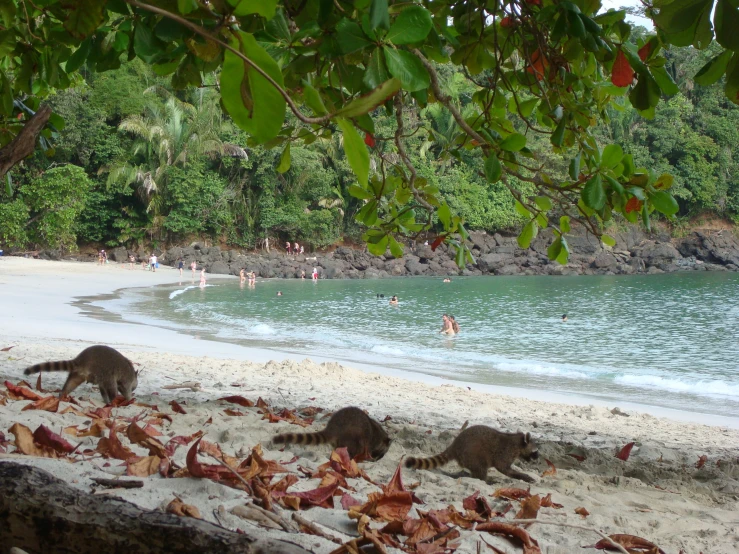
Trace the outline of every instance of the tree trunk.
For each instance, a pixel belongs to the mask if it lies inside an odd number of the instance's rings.
[[[51,109],[47,104],[40,107],[14,139],[8,144],[0,149],[0,178],[4,177],[7,172],[15,165],[33,153],[36,146],[36,139],[41,131],[47,123],[52,113]]]
[[[270,539],[256,539],[245,534],[236,533],[205,521],[160,512],[144,510],[127,501],[102,495],[98,496],[85,493],[68,485],[44,470],[12,462],[0,462],[0,554],[5,554],[12,547],[18,547],[30,553],[84,553],[159,554],[163,552],[184,553],[200,553],[207,552],[253,554],[304,554],[309,551],[286,541]]]

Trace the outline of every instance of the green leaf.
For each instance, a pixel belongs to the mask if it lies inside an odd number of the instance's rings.
[[[164,49],[164,44],[155,35],[152,29],[142,20],[138,20],[136,24],[134,35],[134,40],[133,44],[136,55],[144,61],[148,63],[153,63],[161,54]]]
[[[605,205],[606,197],[600,175],[594,175],[586,184],[582,191],[582,199],[585,205],[595,210],[600,210]]]
[[[291,165],[290,143],[288,142],[282,152],[280,158],[279,164],[276,169],[278,173],[283,174],[289,170]]]
[[[644,111],[656,106],[659,102],[661,92],[659,86],[654,79],[649,73],[639,75],[637,84],[632,89],[629,95],[629,99],[633,107],[640,111]]]
[[[484,166],[485,173],[487,181],[492,184],[497,182],[501,178],[502,172],[501,165],[496,155],[493,152],[486,160]]]
[[[657,180],[654,184],[654,188],[658,190],[669,190],[672,186],[674,181],[674,177],[670,174],[662,174]]]
[[[624,155],[622,147],[618,144],[609,144],[604,149],[601,158],[600,167],[610,169],[614,167],[620,163]]]
[[[562,240],[561,235],[554,240],[547,250],[547,255],[549,260],[556,260],[559,256],[561,252],[562,248]]]
[[[565,124],[566,122],[564,117],[562,117],[550,138],[551,144],[556,147],[561,147],[563,143],[565,130]]]
[[[397,258],[401,258],[403,255],[403,248],[392,235],[388,235],[390,252],[393,257]]]
[[[561,216],[560,219],[559,225],[561,233],[569,233],[571,229],[570,221],[570,217],[568,216]]]
[[[531,242],[536,236],[538,232],[538,227],[535,220],[531,220],[524,226],[522,230],[517,239],[518,245],[523,249],[529,248]]]
[[[567,263],[569,255],[569,247],[567,242],[564,237],[560,237],[561,244],[561,248],[559,253],[555,259],[559,264],[564,265]]]
[[[355,99],[335,114],[337,115],[350,118],[356,117],[370,112],[396,93],[401,87],[400,79],[394,78],[383,83],[369,93],[361,96]]]
[[[349,194],[354,197],[363,200],[368,200],[373,198],[375,196],[365,189],[357,185],[350,185],[348,189]]]
[[[612,237],[608,235],[605,234],[601,236],[601,241],[608,246],[613,247],[615,247],[616,243],[616,240]]]
[[[513,151],[513,152],[522,150],[526,145],[526,137],[523,135],[518,133],[514,133],[504,138],[500,143],[500,149],[507,151]]]
[[[725,48],[735,51],[739,51],[739,3],[733,0],[718,0],[715,11],[714,21],[716,36],[716,41]]]
[[[369,153],[366,145],[352,123],[348,120],[341,118],[337,118],[336,122],[343,134],[343,146],[347,159],[361,186],[367,187],[368,183],[369,167]]]
[[[594,20],[601,25],[611,25],[616,22],[623,21],[626,15],[626,10],[615,10],[611,9],[605,13],[599,15],[595,17],[594,16]]]
[[[83,40],[79,47],[69,58],[66,63],[65,67],[66,73],[71,73],[75,71],[84,64],[90,53],[91,49],[91,39],[87,39]]]
[[[276,137],[281,129],[285,118],[286,102],[277,89],[251,67],[247,68],[243,60],[230,51],[225,51],[223,67],[221,74],[221,91],[223,104],[237,126],[251,134],[258,143],[264,143]],[[279,66],[257,42],[251,34],[240,32],[237,38],[232,39],[231,45],[242,52],[281,86],[285,86]]]
[[[389,241],[387,234],[379,240],[379,241],[375,243],[369,242],[367,244],[368,251],[372,254],[376,256],[382,256],[386,252]]]
[[[614,191],[619,194],[624,194],[625,190],[622,184],[612,177],[607,175],[604,177]]]
[[[388,30],[389,26],[389,19],[388,0],[371,0],[372,2],[370,8],[370,24],[372,31],[380,28]]]
[[[680,91],[671,76],[664,67],[653,67],[651,70],[652,75],[662,91],[666,95],[671,96],[679,93]]]
[[[383,49],[385,56],[388,70],[392,76],[398,78],[402,84],[403,89],[412,92],[427,89],[430,85],[430,78],[428,73],[418,58],[411,53],[403,50],[398,50],[385,46]]]
[[[390,76],[386,68],[382,49],[377,48],[372,52],[371,57],[363,78],[363,82],[368,88],[372,89],[376,88],[389,79]]]
[[[13,101],[13,91],[10,82],[4,72],[0,71],[0,113],[6,116],[12,116],[14,106]]]
[[[186,15],[198,9],[198,5],[197,0],[177,0],[178,10],[180,14]]]
[[[451,221],[451,217],[452,217],[450,208],[446,202],[443,202],[436,212],[440,222],[444,225],[444,229],[449,229]]]
[[[318,91],[312,86],[310,84],[304,83],[303,90],[303,96],[306,103],[317,116],[326,115],[328,112]]]
[[[713,36],[712,27],[710,21],[710,15],[714,0],[675,0],[664,5],[660,5],[658,14],[653,17],[656,26],[662,31],[662,35],[667,42],[676,46],[687,46],[692,45],[698,48],[704,48],[709,45]]]
[[[367,226],[372,226],[376,223],[378,219],[377,210],[377,202],[374,198],[364,205],[355,217],[356,221],[364,224]]]
[[[535,198],[535,202],[538,208],[543,211],[548,211],[552,209],[552,204],[551,199],[547,196],[538,196]]]
[[[98,0],[66,0],[63,7],[70,9],[67,18],[64,22],[64,27],[69,33],[78,38],[84,38],[92,34],[104,20],[104,14],[105,2]]]
[[[739,104],[739,52],[736,52],[730,61],[726,71],[726,78],[725,93],[728,99],[737,104]]]
[[[6,57],[16,48],[17,40],[14,31],[10,30],[0,31],[0,60]]]
[[[372,44],[365,35],[358,24],[344,17],[336,27],[336,36],[341,53],[346,54],[352,53],[362,49]]]
[[[679,211],[679,205],[673,196],[668,191],[659,191],[649,197],[650,200],[655,208],[660,212],[669,217],[671,217]]]
[[[515,211],[520,215],[526,218],[530,218],[531,216],[531,212],[517,200],[516,199],[515,206]]]
[[[694,81],[701,86],[708,86],[717,82],[725,73],[729,62],[732,56],[733,52],[726,50],[716,56],[700,69],[694,78]]]
[[[239,16],[254,14],[258,14],[270,20],[274,16],[277,4],[277,0],[228,0],[230,5],[235,6],[234,15]]]
[[[385,40],[395,44],[406,44],[419,42],[425,39],[433,25],[430,13],[426,9],[419,5],[413,4],[402,11],[396,18],[385,37]]]
[[[574,180],[578,180],[580,172],[581,152],[579,152],[576,156],[570,160],[569,167],[569,176]]]

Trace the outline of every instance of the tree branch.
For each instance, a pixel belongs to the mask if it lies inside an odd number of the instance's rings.
[[[37,138],[42,129],[45,127],[52,113],[51,109],[47,104],[40,107],[14,139],[7,145],[0,150],[0,178],[4,177],[11,168],[34,152]]]

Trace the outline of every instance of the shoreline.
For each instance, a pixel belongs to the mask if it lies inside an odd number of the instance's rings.
[[[218,443],[229,456],[250,451],[257,443],[263,446],[265,459],[284,462],[294,457],[302,467],[315,468],[326,461],[331,448],[290,445],[282,452],[269,442],[275,433],[301,431],[286,422],[268,423],[255,408],[240,408],[217,400],[227,395],[242,395],[254,401],[260,397],[276,408],[301,409],[314,405],[330,411],[346,405],[360,405],[379,421],[391,416],[385,425],[395,441],[382,461],[361,465],[375,482],[386,484],[405,455],[422,456],[442,452],[464,423],[490,425],[506,431],[530,431],[538,440],[542,456],[556,465],[556,475],[544,476],[545,461],[517,463],[524,472],[536,477],[531,494],[552,494],[564,509],[543,508],[540,518],[596,528],[608,533],[630,533],[655,542],[668,552],[730,554],[739,548],[737,513],[739,493],[739,431],[731,427],[681,422],[621,408],[631,416],[615,415],[603,406],[536,400],[527,388],[519,398],[507,391],[485,391],[430,376],[422,379],[347,367],[328,360],[321,363],[219,342],[204,341],[153,326],[96,319],[80,313],[80,306],[69,304],[72,298],[96,296],[125,288],[178,282],[176,269],[155,273],[86,264],[0,259],[0,290],[4,290],[0,348],[15,345],[10,351],[0,352],[1,381],[19,382],[24,368],[39,361],[73,358],[82,348],[100,341],[118,348],[142,370],[136,395],[139,405],[115,409],[117,418],[136,417],[145,405],[165,406],[173,399],[185,406],[188,415],[172,413],[161,440],[202,430],[207,441]],[[114,493],[147,509],[163,508],[175,494],[200,510],[206,520],[219,523],[212,514],[222,505],[227,510],[244,502],[243,494],[220,483],[150,476],[142,489]],[[442,509],[451,504],[461,509],[461,500],[479,490],[498,510],[506,507],[491,496],[497,488],[529,486],[490,470],[487,484],[460,473],[453,464],[447,470],[403,470],[406,483],[420,483],[414,492],[426,503],[420,510]],[[90,477],[118,475],[126,469],[115,460],[87,459],[71,463],[13,455],[13,460],[45,469],[80,489],[89,490]],[[8,429],[18,421],[33,430],[42,423],[57,432],[84,421],[70,412],[21,411],[30,401],[9,401],[0,407],[0,429],[13,444]],[[547,554],[569,554],[597,541],[599,537],[582,530],[565,530],[552,526],[534,526],[529,530]],[[314,508],[300,513],[346,540],[356,534],[356,522],[350,522],[338,502],[333,509]],[[282,531],[264,530],[227,513],[226,524],[258,536],[286,538]],[[318,554],[330,553],[337,545],[319,537],[299,535],[302,544]],[[98,391],[84,384],[74,394],[83,407],[102,405]],[[354,497],[362,502],[377,488],[359,479],[348,479]],[[458,553],[476,552],[479,534],[463,531]],[[62,385],[65,374],[44,374],[44,387],[51,391]],[[295,489],[305,491],[319,487],[319,481],[299,475]],[[615,458],[613,454],[630,442],[637,443],[627,463]],[[167,390],[163,386],[197,380],[200,390]],[[507,553],[518,551],[505,541],[486,535],[484,539]],[[64,437],[94,449],[99,438]],[[183,467],[187,448],[179,448],[172,459]],[[590,514],[585,521],[574,510],[584,506]],[[223,408],[239,408],[241,416],[231,417]],[[312,430],[320,429],[326,421],[318,416]],[[141,456],[146,452],[132,443],[129,447]],[[695,467],[701,456],[707,456],[705,466]],[[519,509],[515,502],[508,519]],[[581,463],[570,455],[584,456]]]

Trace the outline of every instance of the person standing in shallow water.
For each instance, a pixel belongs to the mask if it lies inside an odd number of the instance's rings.
[[[182,258],[180,258],[178,262],[178,266],[180,277],[182,277],[183,276],[184,262]]]
[[[458,334],[460,331],[460,327],[453,315],[449,315],[449,319],[451,322],[452,328],[454,332],[454,334]]]
[[[568,320],[567,314],[563,314],[561,318],[562,323],[563,322],[567,322]]]
[[[205,269],[204,266],[201,270],[200,275],[200,287],[205,287],[206,285],[206,278],[205,273]]]
[[[246,279],[245,272],[244,268],[242,268],[239,273],[240,281],[240,283],[244,283]]]

